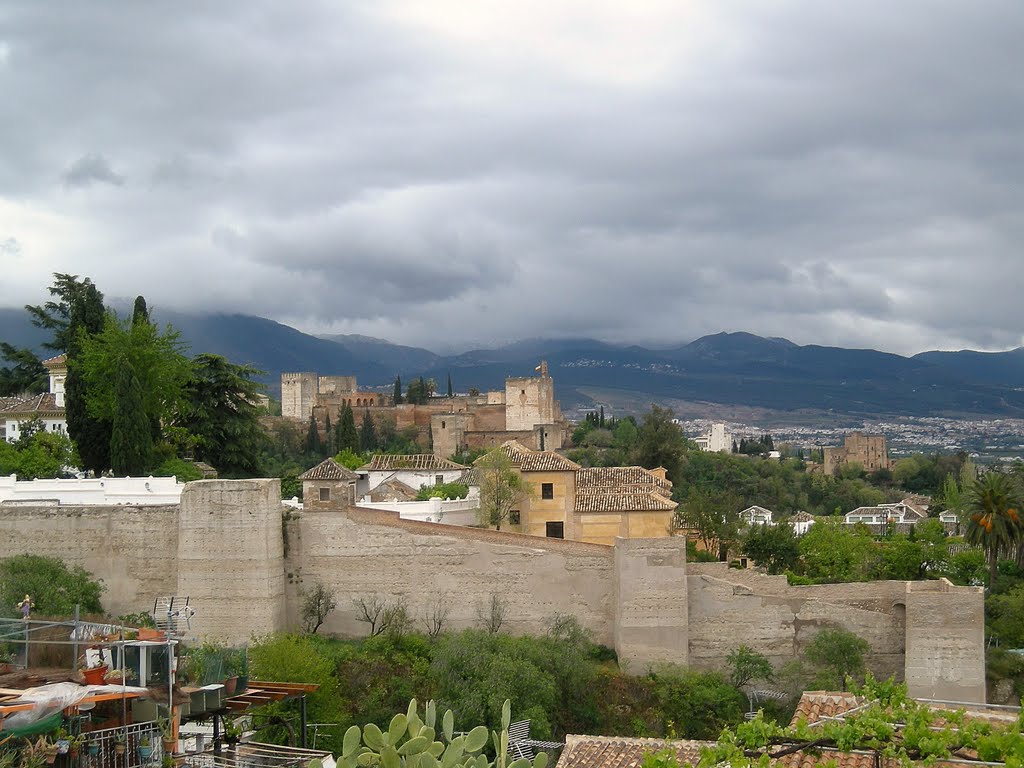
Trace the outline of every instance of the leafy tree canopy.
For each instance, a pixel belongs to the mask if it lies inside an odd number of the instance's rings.
[[[74,613],[75,604],[79,604],[84,613],[103,613],[100,598],[104,587],[82,568],[77,566],[70,568],[62,561],[56,558],[37,555],[23,554],[0,560],[0,615],[12,617],[18,615],[16,605],[27,593],[35,604],[34,612],[48,616],[68,616]]]
[[[48,371],[35,354],[29,348],[17,348],[5,342],[0,342],[0,357],[10,365],[0,368],[0,396],[15,396],[23,394],[38,394],[46,391],[48,386]]]
[[[260,413],[256,398],[264,387],[253,379],[261,372],[249,366],[235,364],[218,355],[202,354],[193,358],[191,374],[184,385],[182,403],[173,424],[185,431],[194,447],[196,457],[213,465],[224,476],[251,476],[259,474],[259,459],[268,438],[260,423]]]
[[[180,406],[184,388],[192,372],[190,363],[185,355],[186,345],[181,341],[179,333],[169,326],[162,331],[147,321],[133,322],[109,312],[101,334],[83,339],[80,365],[86,387],[86,399],[89,415],[96,419],[112,422],[119,405],[115,384],[120,370],[130,367],[139,383],[143,411],[150,422],[168,421]]]

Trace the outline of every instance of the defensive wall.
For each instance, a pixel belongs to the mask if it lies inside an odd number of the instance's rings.
[[[323,630],[352,637],[366,634],[355,600],[400,600],[419,625],[439,610],[446,611],[448,628],[474,626],[496,597],[504,603],[504,629],[516,633],[541,633],[556,615],[574,615],[600,643],[614,646],[627,669],[640,673],[653,663],[672,662],[703,668],[723,668],[727,654],[742,643],[766,655],[776,664],[796,658],[820,629],[832,627],[851,630],[870,642],[869,665],[878,673],[906,677],[912,695],[967,701],[984,701],[983,597],[980,589],[954,586],[945,581],[789,586],[784,577],[771,577],[716,564],[686,563],[683,538],[618,540],[614,547],[398,519],[398,513],[363,509],[298,511],[282,507],[277,480],[210,480],[187,484],[178,506],[17,506],[0,509],[0,557],[28,552],[55,556],[89,571],[105,582],[104,604],[112,614],[150,610],[155,596],[188,594],[197,612],[192,621],[192,634],[243,643],[255,633],[297,628],[302,591],[321,581],[337,595],[337,609],[328,616]]]

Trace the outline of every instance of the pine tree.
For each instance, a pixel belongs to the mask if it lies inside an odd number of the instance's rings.
[[[91,281],[87,279],[68,294],[67,329],[66,330],[68,373],[65,383],[65,410],[69,435],[76,445],[84,468],[98,473],[110,467],[111,429],[110,422],[96,420],[87,413],[86,388],[80,364],[82,334],[95,336],[103,331],[105,319],[105,312],[102,295]]]
[[[305,451],[310,454],[320,455],[322,452],[322,443],[319,435],[319,431],[315,416],[311,414],[307,435],[304,446]]]
[[[397,405],[403,403],[402,390],[402,386],[400,376],[396,376],[394,384],[394,404]]]
[[[110,444],[110,462],[113,472],[118,475],[142,476],[149,467],[152,455],[152,441],[150,424],[144,409],[141,386],[131,364],[127,361],[118,368],[114,385],[117,406],[113,419]]]
[[[360,437],[355,425],[353,409],[347,403],[343,408],[339,418],[340,427],[338,444],[336,447],[339,452],[348,449],[356,453],[360,453]]]
[[[267,446],[267,436],[260,422],[260,410],[256,403],[258,394],[264,389],[254,378],[262,373],[249,366],[235,364],[220,356],[211,354],[199,354],[192,360],[192,372],[184,390],[182,403],[174,423],[197,438],[196,457],[215,466],[222,475],[248,477],[263,476],[259,458]]]
[[[378,440],[375,423],[368,409],[365,409],[360,430],[360,442],[363,451],[375,451],[378,446]]]
[[[453,397],[453,388],[452,379],[449,371],[447,378],[447,395],[449,398]]]

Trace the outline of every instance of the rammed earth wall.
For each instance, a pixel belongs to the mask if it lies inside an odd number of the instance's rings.
[[[150,610],[156,595],[189,595],[197,612],[192,624],[193,634],[244,643],[255,633],[297,628],[302,591],[321,581],[335,593],[338,605],[321,631],[358,636],[368,632],[353,602],[359,599],[401,600],[418,624],[440,606],[451,629],[475,625],[496,596],[504,603],[504,630],[517,633],[542,633],[555,615],[573,614],[602,643],[615,646],[626,668],[639,673],[653,663],[672,662],[703,668],[723,668],[727,653],[744,643],[779,663],[798,657],[817,632],[826,627],[844,628],[865,638],[871,644],[870,661],[876,672],[906,677],[912,695],[968,701],[984,701],[983,595],[979,589],[952,586],[947,582],[886,582],[790,587],[785,579],[729,569],[721,564],[687,564],[684,539],[620,540],[612,547],[402,520],[394,513],[355,509],[295,511],[282,508],[277,480],[209,481],[187,484],[180,505],[159,507],[0,507],[0,557],[27,552],[52,555],[88,569],[106,584],[105,604],[112,613]]]

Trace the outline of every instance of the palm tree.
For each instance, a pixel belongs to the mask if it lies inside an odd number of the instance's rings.
[[[967,524],[966,541],[980,545],[986,550],[989,561],[989,589],[993,586],[997,572],[997,564],[1000,551],[1016,545],[1024,535],[1024,523],[1020,511],[1020,494],[1017,486],[1008,476],[995,472],[989,472],[968,487],[964,502],[964,509]]]

